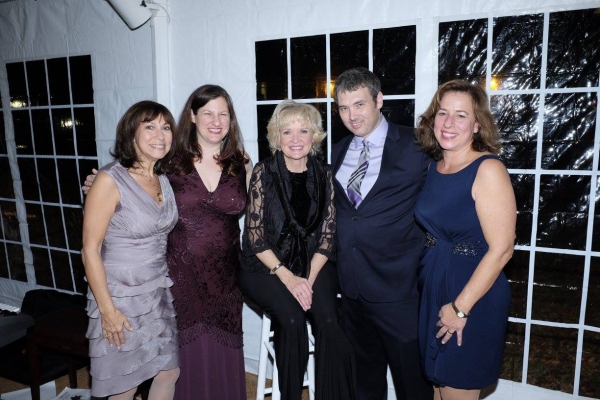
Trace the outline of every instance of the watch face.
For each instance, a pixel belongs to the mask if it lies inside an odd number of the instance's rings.
[[[461,311],[459,311],[458,313],[457,311],[457,316],[461,318],[464,318],[465,314]]]

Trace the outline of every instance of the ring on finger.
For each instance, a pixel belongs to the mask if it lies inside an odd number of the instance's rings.
[[[451,335],[455,332],[453,330],[452,332],[448,330],[447,333]]]

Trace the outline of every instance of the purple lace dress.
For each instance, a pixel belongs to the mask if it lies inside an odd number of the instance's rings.
[[[167,257],[170,275],[175,283],[173,289],[180,339],[180,352],[181,374],[176,387],[175,398],[179,400],[186,399],[202,400],[227,399],[246,399],[241,317],[243,298],[236,284],[240,261],[240,239],[239,214],[244,210],[246,201],[245,170],[233,177],[223,174],[214,192],[208,191],[196,170],[184,176],[170,174],[169,179],[174,191],[179,213],[179,219],[175,228],[169,236]]]
[[[119,350],[102,337],[101,321],[97,303],[91,291],[87,293],[89,323],[86,336],[89,340],[92,379],[91,394],[95,397],[103,397],[124,392],[155,376],[162,370],[169,370],[179,366],[177,332],[173,299],[169,288],[173,283],[169,278],[165,259],[167,236],[177,221],[177,212],[173,192],[165,175],[159,177],[164,199],[163,204],[159,206],[152,198],[119,163],[114,162],[101,169],[109,174],[117,184],[121,198],[110,221],[101,250],[109,291],[116,308],[126,315],[132,327],[132,332],[124,331],[126,343]]]

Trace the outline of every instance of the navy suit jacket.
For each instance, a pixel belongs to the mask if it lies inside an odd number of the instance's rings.
[[[424,244],[424,235],[417,225],[414,216],[414,208],[418,195],[424,184],[431,159],[421,151],[415,140],[413,128],[400,126],[390,123],[384,146],[380,173],[374,185],[357,209],[353,207],[347,196],[344,188],[334,178],[336,212],[337,216],[338,257],[337,261],[341,292],[350,299],[356,299],[360,296],[371,302],[386,302],[412,300],[418,298],[416,283],[419,260]],[[349,135],[336,144],[332,150],[332,167],[334,176],[341,166],[353,136]]]

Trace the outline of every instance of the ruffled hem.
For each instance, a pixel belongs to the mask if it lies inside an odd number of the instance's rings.
[[[156,318],[176,317],[175,309],[173,306],[173,296],[168,288],[159,288],[153,292],[143,295],[133,297],[117,298],[112,298],[114,306],[124,314],[129,319],[133,326],[133,320],[142,317],[155,311]],[[101,316],[96,301],[92,298],[88,303],[87,311],[89,319],[99,319]],[[143,323],[136,325],[140,327]]]
[[[153,274],[146,277],[142,279],[133,277],[128,274],[123,274],[118,271],[106,271],[109,291],[112,297],[128,297],[150,292],[159,287],[170,287],[173,285],[173,281],[167,276],[166,271],[156,270],[152,270]]]
[[[106,380],[102,380],[92,376],[91,396],[95,397],[106,397],[124,392],[137,387],[145,381],[157,375],[160,371],[173,369],[179,367],[179,357],[177,352],[171,354],[158,356],[150,363],[146,364],[131,374],[120,377],[116,377]]]
[[[158,337],[153,335],[152,340],[146,342],[134,349],[128,349],[129,340],[119,350],[115,346],[111,347],[107,344],[103,347],[107,348],[108,353],[97,356],[92,355],[90,350],[91,366],[90,375],[99,380],[105,380],[115,377],[128,375],[143,367],[143,365],[150,363],[156,358],[161,356],[174,354],[178,352],[178,343],[176,330],[168,327],[162,331]],[[152,336],[152,328],[148,331]],[[145,336],[146,340],[150,337]]]
[[[149,299],[155,296],[154,293],[162,289],[169,289],[173,284],[172,280],[167,277],[163,276],[134,288],[125,288],[119,287],[109,284],[109,292],[117,309],[122,310],[131,310],[128,316],[142,314],[144,309],[149,310],[153,303],[142,305],[149,301]],[[99,318],[100,315],[95,298],[91,290],[88,290],[87,297],[88,301],[87,308],[87,313],[90,318]],[[170,290],[167,291],[170,303],[173,299]],[[137,297],[141,303],[132,305]]]

